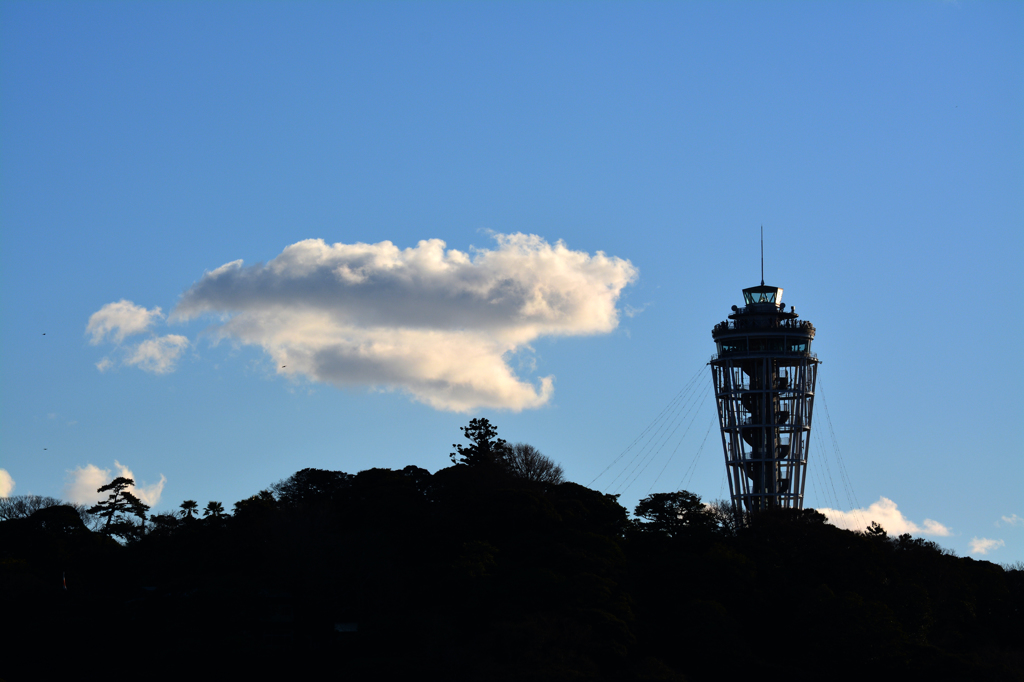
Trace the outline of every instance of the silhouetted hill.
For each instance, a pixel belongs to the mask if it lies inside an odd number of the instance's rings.
[[[765,514],[737,530],[686,493],[650,497],[645,524],[632,521],[615,498],[573,483],[545,484],[514,478],[492,466],[457,465],[434,473],[412,466],[399,470],[373,469],[355,474],[307,469],[236,505],[232,517],[199,519],[164,517],[142,538],[123,546],[84,527],[74,511],[58,507],[0,525],[0,588],[8,613],[2,634],[7,652],[2,678],[14,681],[38,676],[40,670],[104,678],[114,670],[97,652],[116,651],[116,670],[155,670],[150,676],[293,678],[326,665],[342,679],[619,680],[734,679],[752,674],[798,680],[882,678],[992,680],[1024,680],[1024,573],[948,554],[927,540],[842,531],[813,511]]]

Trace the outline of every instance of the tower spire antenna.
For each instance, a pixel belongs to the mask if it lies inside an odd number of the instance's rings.
[[[761,226],[761,286],[764,286],[764,263],[763,254],[764,256],[763,249],[763,223]]]

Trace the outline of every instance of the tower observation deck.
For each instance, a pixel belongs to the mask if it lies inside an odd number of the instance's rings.
[[[786,312],[781,288],[766,285],[743,289],[744,307],[733,306],[728,319],[714,326],[712,333],[718,353],[710,360],[733,510],[738,515],[776,508],[802,508],[818,360],[811,350],[816,328],[809,322],[799,320],[793,308]]]

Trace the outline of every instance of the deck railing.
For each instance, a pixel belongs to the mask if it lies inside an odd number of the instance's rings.
[[[723,321],[715,325],[713,329],[713,334],[722,331],[748,329],[770,329],[793,330],[807,332],[813,337],[816,330],[813,324],[805,320],[797,320],[789,319],[781,320],[776,318],[772,318],[766,321],[762,320],[758,321],[741,319]]]

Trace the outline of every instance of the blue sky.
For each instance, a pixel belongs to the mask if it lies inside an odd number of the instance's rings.
[[[469,417],[487,416],[508,440],[529,442],[562,464],[573,481],[605,488],[630,508],[647,493],[684,487],[708,499],[723,497],[724,465],[711,402],[694,395],[684,424],[624,491],[607,483],[634,455],[617,459],[698,372],[700,391],[710,384],[711,329],[760,277],[758,229],[765,227],[765,279],[816,326],[823,394],[849,483],[845,486],[826,421],[812,446],[807,505],[850,512],[854,507],[963,553],[1003,563],[1024,560],[1021,317],[1014,312],[1024,280],[1024,7],[1015,3],[6,3],[0,6],[0,428],[0,491],[73,497],[126,466],[160,510],[187,500],[235,502],[306,466],[355,472],[372,466],[442,468]],[[352,279],[331,279],[342,265]]]

